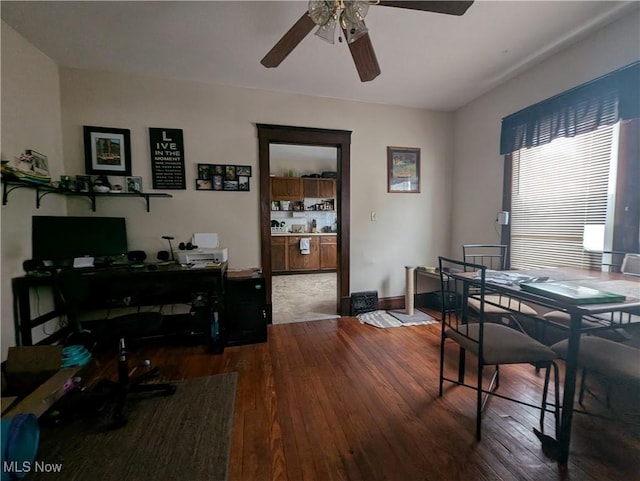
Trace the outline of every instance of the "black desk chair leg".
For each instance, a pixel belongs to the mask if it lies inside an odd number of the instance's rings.
[[[172,383],[163,383],[141,384],[154,377],[158,376],[159,370],[156,366],[145,373],[132,377],[129,376],[129,368],[126,348],[124,338],[120,338],[119,343],[118,380],[114,381],[104,379],[97,385],[95,390],[99,393],[103,393],[108,397],[115,398],[115,405],[111,414],[111,429],[117,429],[127,424],[126,405],[128,395],[134,393],[158,393],[164,395],[172,395],[176,390],[176,385]]]

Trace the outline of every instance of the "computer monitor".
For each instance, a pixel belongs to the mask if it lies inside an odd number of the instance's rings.
[[[32,216],[32,256],[34,260],[51,261],[56,264],[65,263],[79,257],[88,256],[108,262],[116,257],[127,254],[128,248],[125,218],[115,217],[84,217],[62,216]]]

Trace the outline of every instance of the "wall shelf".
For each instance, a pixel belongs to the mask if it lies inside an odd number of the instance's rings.
[[[87,192],[78,192],[60,189],[49,185],[17,179],[8,179],[3,177],[2,182],[3,186],[2,191],[2,205],[7,205],[9,192],[21,188],[29,188],[35,190],[36,194],[36,208],[40,208],[41,202],[44,197],[49,194],[54,194],[72,197],[83,197],[89,199],[92,211],[96,212],[96,198],[130,198],[132,197],[145,199],[146,205],[146,211],[150,212],[150,198],[171,198],[172,195],[164,193],[109,193]]]

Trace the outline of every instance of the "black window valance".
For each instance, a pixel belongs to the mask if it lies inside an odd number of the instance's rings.
[[[526,108],[503,118],[500,145],[500,154],[504,155],[525,148],[546,144],[559,137],[569,137],[592,131],[603,125],[609,125],[625,119],[640,118],[640,61],[639,61]]]

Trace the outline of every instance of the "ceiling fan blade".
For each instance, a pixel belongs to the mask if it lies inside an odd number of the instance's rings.
[[[362,82],[370,81],[376,78],[381,72],[373,46],[368,33],[366,33],[352,43],[348,43],[349,48],[359,75]],[[346,31],[343,30],[345,39],[347,35]]]
[[[294,49],[316,25],[306,11],[302,16],[285,34],[265,56],[261,61],[262,65],[268,68],[277,67]]]
[[[417,10],[446,14],[462,16],[474,2],[472,1],[392,1],[381,0],[378,5]]]

